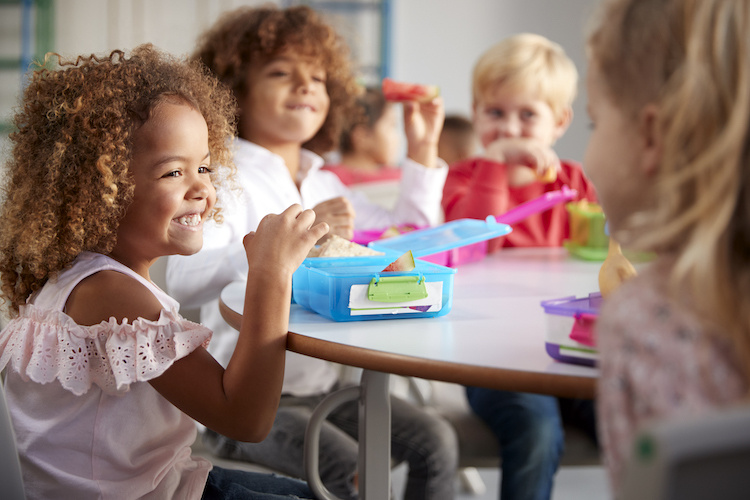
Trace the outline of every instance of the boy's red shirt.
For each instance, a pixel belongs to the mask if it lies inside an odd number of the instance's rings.
[[[521,204],[542,195],[546,192],[558,190],[564,185],[576,190],[578,194],[576,200],[597,201],[593,185],[585,177],[580,164],[563,160],[555,182],[544,184],[538,182],[519,188],[508,187],[507,166],[482,157],[475,157],[451,165],[443,192],[442,204],[446,221],[464,218],[484,219],[489,215],[500,215]],[[533,215],[513,225],[513,232],[503,237],[489,241],[488,251],[493,252],[502,247],[543,247],[560,246],[569,234],[568,214],[564,202],[542,213]]]

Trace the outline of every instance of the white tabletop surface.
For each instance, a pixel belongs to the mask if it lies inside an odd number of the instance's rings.
[[[468,384],[483,385],[502,389],[523,390],[561,395],[592,397],[596,368],[556,362],[545,351],[546,315],[540,301],[571,296],[582,297],[598,290],[598,273],[601,263],[574,259],[562,248],[535,248],[530,249],[506,249],[491,255],[480,262],[462,265],[455,273],[452,310],[446,315],[436,318],[375,320],[366,321],[334,322],[294,304],[288,328],[298,342],[290,342],[290,349],[299,352],[307,350],[307,341],[344,349],[336,354],[309,352],[302,353],[366,368]],[[221,300],[233,311],[241,310],[245,284],[237,283],[225,287]],[[353,355],[360,351],[390,357],[388,364],[382,367],[357,360]],[[549,387],[549,381],[563,382],[562,387]],[[585,389],[574,389],[576,382],[584,381]],[[420,365],[432,366],[431,370],[422,371]],[[483,379],[474,379],[481,371]]]

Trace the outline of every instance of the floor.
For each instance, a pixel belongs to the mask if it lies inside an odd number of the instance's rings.
[[[600,466],[575,467],[569,466],[562,468],[558,471],[552,496],[552,500],[609,500],[607,483],[604,469]],[[498,500],[499,470],[493,469],[479,469],[479,473],[486,486],[486,491],[479,496],[461,492],[458,486],[456,500]],[[401,466],[393,470],[392,480],[394,492],[399,492],[403,489],[406,471],[405,466]]]

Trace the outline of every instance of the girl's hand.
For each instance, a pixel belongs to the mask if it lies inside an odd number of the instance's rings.
[[[418,163],[430,168],[437,165],[437,146],[442,128],[445,115],[444,106],[442,97],[437,97],[430,102],[422,102],[409,101],[403,103],[404,109],[404,127],[407,140],[407,156]]]
[[[554,179],[561,168],[559,158],[553,149],[533,139],[521,138],[500,138],[486,147],[485,157],[497,162],[506,164],[509,169],[509,187],[522,187],[545,177]],[[554,175],[550,174],[550,170],[554,171]]]
[[[317,221],[327,223],[329,227],[328,233],[324,238],[334,234],[348,240],[353,239],[354,223],[356,214],[349,200],[344,197],[337,197],[323,202],[317,205],[313,208]]]
[[[270,214],[262,219],[256,232],[249,233],[243,240],[247,255],[250,275],[258,276],[269,272],[280,273],[284,278],[290,277],[299,266],[317,241],[328,232],[328,224],[321,222],[314,224],[316,216],[312,210],[302,210],[300,205],[294,204],[280,214]]]

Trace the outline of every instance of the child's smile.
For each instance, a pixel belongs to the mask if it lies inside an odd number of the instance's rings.
[[[202,219],[200,214],[193,214],[189,215],[185,215],[178,218],[174,220],[181,225],[188,226],[197,226],[201,223]]]

